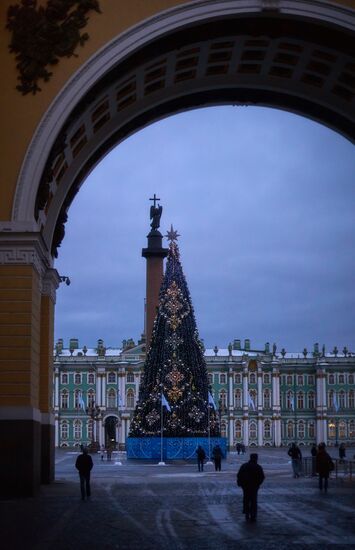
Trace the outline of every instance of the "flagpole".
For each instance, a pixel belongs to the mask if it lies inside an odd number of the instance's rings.
[[[162,391],[161,393],[161,458],[159,463],[157,464],[160,466],[166,465],[164,461],[163,460],[163,400]]]
[[[208,448],[209,452],[208,461],[205,465],[210,464],[208,465],[212,464],[211,457],[211,452],[210,435],[210,405],[208,401]]]

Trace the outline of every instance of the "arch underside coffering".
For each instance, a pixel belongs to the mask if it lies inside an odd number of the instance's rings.
[[[70,115],[64,119],[44,163],[37,191],[27,202],[28,214],[35,217],[48,247],[54,256],[63,237],[68,208],[87,175],[106,153],[127,137],[147,125],[164,117],[190,109],[213,105],[258,105],[279,108],[303,115],[328,126],[355,142],[355,78],[354,35],[350,30],[324,22],[267,12],[219,19],[191,25],[151,41],[117,62],[99,78],[78,101],[73,97]]]

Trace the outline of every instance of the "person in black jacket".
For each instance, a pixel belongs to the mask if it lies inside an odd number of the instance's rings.
[[[265,478],[263,468],[258,463],[258,455],[255,453],[251,453],[249,462],[243,464],[240,468],[237,475],[237,485],[241,487],[243,491],[243,512],[246,517],[246,521],[250,521],[255,522],[257,515],[257,496],[258,490]]]
[[[197,457],[198,469],[199,472],[203,472],[204,461],[206,456],[204,449],[199,445],[197,448],[196,453]]]
[[[292,444],[289,450],[288,449],[288,454],[291,458],[292,462],[293,476],[294,478],[298,478],[300,477],[300,473],[302,462],[302,454],[300,450],[300,449],[296,443],[292,443]]]
[[[328,481],[330,472],[334,469],[334,464],[330,456],[326,451],[326,446],[324,442],[319,444],[316,459],[316,470],[318,474],[319,478],[319,488],[321,492],[323,489],[323,481],[324,483],[324,492],[326,493],[328,489]]]
[[[81,454],[77,457],[75,467],[79,471],[81,494],[82,500],[85,500],[85,496],[89,500],[91,495],[90,478],[90,474],[93,467],[93,462],[91,457],[88,453],[88,449],[84,446]]]
[[[223,456],[222,451],[219,445],[216,445],[213,449],[212,454],[215,466],[215,471],[221,471],[221,464],[222,458]]]

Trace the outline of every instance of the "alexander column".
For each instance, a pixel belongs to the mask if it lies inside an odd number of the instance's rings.
[[[146,279],[146,297],[145,328],[147,347],[149,349],[153,326],[157,311],[159,300],[159,293],[163,278],[164,267],[162,262],[168,253],[168,249],[162,247],[162,236],[159,230],[162,211],[162,206],[156,203],[160,200],[154,193],[154,197],[149,199],[154,202],[150,209],[151,231],[147,236],[148,244],[147,248],[142,249],[142,256],[146,258],[147,262]]]

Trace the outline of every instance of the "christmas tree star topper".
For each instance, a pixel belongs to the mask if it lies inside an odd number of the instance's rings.
[[[172,225],[171,223],[171,227],[169,231],[168,229],[166,236],[168,240],[172,242],[176,241],[179,236],[180,236],[176,230],[174,230]]]

